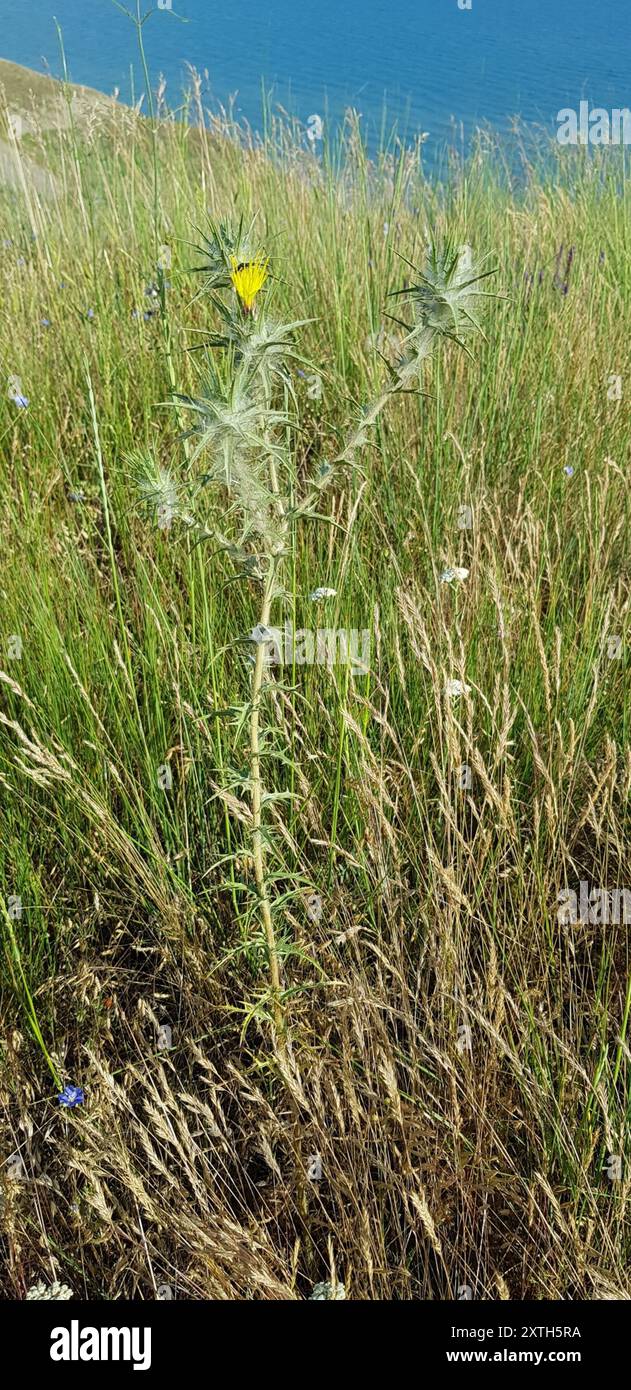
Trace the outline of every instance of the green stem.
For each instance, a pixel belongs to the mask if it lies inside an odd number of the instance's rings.
[[[158,257],[159,235],[158,229],[159,217],[159,181],[157,135],[153,96],[143,37],[143,26],[148,16],[142,17],[141,12],[141,0],[136,0],[136,18],[134,22],[136,27],[147,98],[147,103],[152,131],[153,193],[154,247],[156,262]]]
[[[63,1089],[63,1085],[43,1038],[34,1003],[24,971],[12,920],[7,910],[4,899],[0,897],[0,905],[9,940],[13,960],[18,973],[26,1004],[26,1011],[32,1032],[40,1048],[59,1092]]]

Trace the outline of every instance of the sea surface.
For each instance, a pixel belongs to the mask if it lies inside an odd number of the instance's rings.
[[[208,105],[233,101],[235,113],[259,130],[262,125],[262,85],[276,103],[303,121],[318,113],[332,130],[349,105],[361,113],[369,142],[374,145],[384,125],[408,140],[418,131],[428,131],[428,157],[448,140],[467,141],[477,126],[489,125],[504,134],[516,115],[555,134],[557,111],[585,99],[599,108],[631,106],[631,0],[478,0],[472,0],[472,10],[459,9],[458,0],[232,0],[171,0],[172,8],[157,9],[158,0],[143,0],[143,11],[157,6],[144,28],[152,84],[164,75],[169,105],[178,106],[189,63],[205,74],[204,85]],[[71,79],[110,93],[117,89],[122,100],[138,99],[144,88],[133,26],[112,0],[0,0],[0,56],[42,71],[62,72],[55,18],[61,29]]]

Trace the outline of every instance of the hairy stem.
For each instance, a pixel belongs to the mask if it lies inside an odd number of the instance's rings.
[[[257,889],[267,944],[275,1029],[278,1040],[282,1042],[284,1034],[284,1020],[281,998],[280,972],[274,928],[265,872],[261,812],[263,789],[261,771],[260,736],[260,705],[266,648],[266,643],[258,642],[256,649],[256,655],[252,679],[250,730],[252,833],[252,849]],[[271,558],[266,579],[259,624],[266,628],[269,624],[275,579],[275,563]]]

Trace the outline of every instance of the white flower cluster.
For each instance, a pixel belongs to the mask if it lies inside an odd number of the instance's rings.
[[[44,1281],[39,1281],[29,1289],[26,1295],[26,1300],[51,1300],[60,1301],[74,1298],[74,1293],[69,1287],[56,1281],[49,1286],[44,1283]]]
[[[463,582],[466,580],[469,574],[469,569],[462,567],[449,567],[443,571],[440,577],[442,583],[450,583],[456,580]]]
[[[346,1294],[345,1285],[341,1283],[332,1284],[331,1282],[327,1281],[315,1285],[309,1301],[342,1300],[346,1300]]]

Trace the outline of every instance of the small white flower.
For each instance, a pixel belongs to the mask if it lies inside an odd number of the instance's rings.
[[[450,583],[454,580],[464,581],[468,578],[469,572],[468,568],[458,567],[449,567],[442,572],[440,578],[441,582]]]
[[[56,1281],[48,1287],[43,1281],[39,1281],[29,1289],[26,1295],[26,1300],[50,1300],[59,1301],[72,1299],[74,1295],[73,1291],[67,1286]]]
[[[342,1300],[346,1300],[346,1294],[345,1285],[339,1282],[334,1285],[331,1282],[327,1281],[315,1285],[312,1293],[310,1297],[310,1301]]]
[[[316,588],[310,595],[310,600],[315,601],[328,598],[335,597],[337,593],[336,589],[325,587]]]
[[[454,698],[470,693],[471,687],[465,683],[457,679],[451,679],[446,682],[446,693],[449,698]]]
[[[306,899],[306,905],[307,915],[310,921],[316,924],[320,922],[323,914],[323,906],[321,896],[314,892],[308,895]]]

